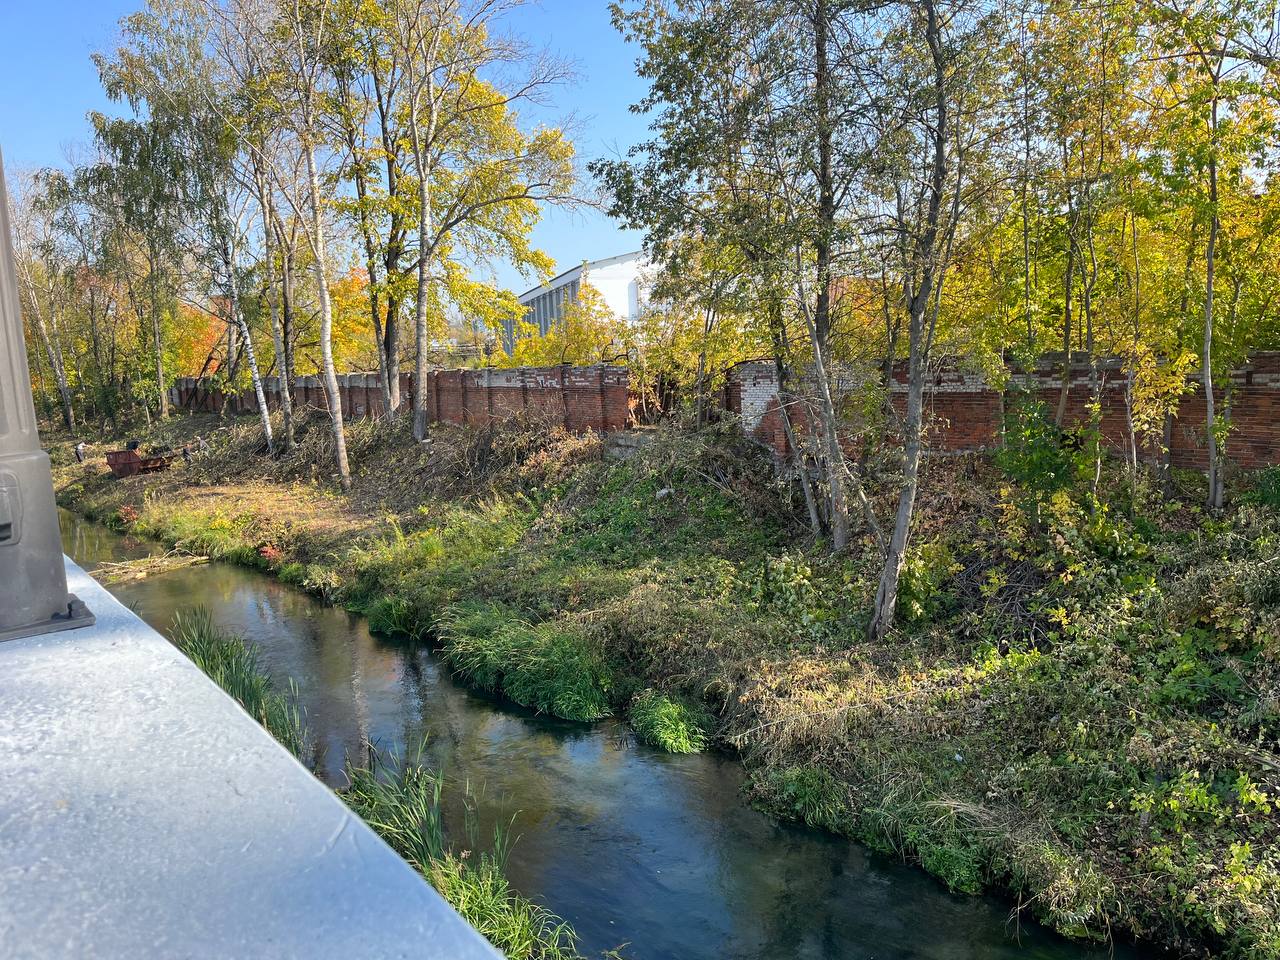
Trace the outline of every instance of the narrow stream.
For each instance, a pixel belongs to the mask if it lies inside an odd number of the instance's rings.
[[[774,821],[751,808],[743,799],[744,770],[733,759],[715,754],[672,756],[638,745],[622,725],[610,721],[590,726],[548,719],[468,691],[455,683],[429,651],[408,651],[371,634],[362,618],[323,604],[267,576],[223,563],[184,568],[112,589],[115,594],[157,630],[167,632],[176,611],[203,604],[219,626],[249,639],[278,683],[296,683],[317,750],[318,772],[331,785],[341,784],[344,756],[357,756],[365,739],[396,751],[426,741],[429,756],[457,784],[447,822],[458,824],[463,783],[478,797],[480,837],[492,836],[493,824],[514,820],[515,843],[507,865],[512,884],[574,924],[589,955],[621,946],[633,960],[723,958],[938,958],[1018,958],[1022,960],[1136,958],[1135,950],[1083,949],[1027,921],[1011,926],[1007,907],[991,899],[953,896],[923,872],[878,856],[844,840]],[[159,549],[61,510],[63,549],[86,569]]]

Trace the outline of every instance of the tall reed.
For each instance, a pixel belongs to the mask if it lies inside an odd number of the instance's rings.
[[[242,638],[228,635],[218,629],[207,609],[199,607],[176,614],[171,639],[177,647],[294,755],[304,760],[307,743],[306,729],[294,689],[287,695],[280,693],[260,666],[256,653]]]

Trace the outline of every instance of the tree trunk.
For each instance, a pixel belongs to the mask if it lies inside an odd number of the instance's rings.
[[[1060,394],[1055,414],[1055,425],[1061,429],[1065,419],[1071,383],[1071,366],[1072,344],[1071,345],[1073,285],[1076,246],[1074,236],[1069,242],[1064,282],[1063,353]]]
[[[286,335],[281,319],[281,310],[278,306],[274,295],[275,279],[275,250],[272,238],[277,235],[276,213],[265,173],[255,165],[255,175],[259,204],[263,218],[264,259],[266,274],[266,296],[275,356],[285,448],[292,452],[296,447],[291,389],[287,359]],[[287,299],[282,286],[281,300]],[[286,272],[288,264],[282,264]]]
[[[1202,383],[1205,395],[1206,423],[1206,434],[1208,449],[1208,488],[1207,504],[1210,509],[1222,509],[1224,494],[1215,417],[1212,362],[1215,258],[1218,227],[1216,161],[1211,157],[1209,163],[1209,187],[1211,211],[1211,219],[1206,249],[1206,282],[1204,316],[1202,364]],[[1216,117],[1216,103],[1213,108]]]
[[[229,307],[233,322],[240,333],[241,341],[250,370],[251,380],[258,406],[264,436],[269,454],[275,454],[274,441],[268,408],[258,365],[249,329],[243,315],[242,307],[235,270],[235,257],[229,244],[224,237],[223,244],[223,254],[228,274],[228,291]]]
[[[399,297],[389,294],[387,298],[387,315],[384,327],[382,351],[386,359],[386,382],[383,387],[384,401],[389,412],[394,413],[401,407],[399,347],[399,317],[401,302]]]
[[[434,224],[431,191],[431,170],[428,161],[429,144],[434,134],[435,110],[433,85],[429,79],[426,85],[430,113],[426,141],[421,137],[416,109],[410,115],[411,146],[418,176],[418,229],[419,235],[417,299],[415,315],[415,375],[413,405],[413,437],[419,441],[426,441],[429,431],[427,401],[427,386],[429,333],[427,313],[431,286],[431,261],[433,254],[432,232]]]
[[[281,323],[284,351],[284,375],[291,388],[296,376],[296,367],[294,343],[295,337],[293,282],[293,258],[291,250],[287,247],[281,247],[282,274],[281,279]]]
[[[832,242],[836,210],[833,164],[833,134],[830,69],[828,60],[829,14],[826,0],[817,0],[812,20],[814,43],[814,103],[816,126],[818,212],[813,244],[816,272],[816,299],[809,331],[814,354],[813,371],[818,390],[820,421],[818,425],[825,454],[829,497],[832,546],[837,552],[847,549],[850,541],[850,524],[846,483],[847,467],[838,434],[838,424],[827,361],[827,347],[831,330]]]
[[[321,323],[320,340],[322,359],[322,372],[335,446],[335,459],[341,487],[345,492],[351,489],[351,478],[347,455],[342,407],[332,348],[332,308],[327,282],[327,267],[325,263],[325,243],[323,217],[320,205],[320,186],[315,160],[314,147],[307,142],[303,149],[307,169],[312,221],[311,239]]]
[[[906,416],[904,426],[904,462],[903,483],[893,529],[875,599],[870,630],[871,639],[883,641],[894,622],[899,582],[909,540],[910,527],[918,488],[918,475],[922,444],[922,432],[924,364],[918,356],[913,356],[909,377]]]
[[[1129,445],[1129,467],[1131,483],[1131,493],[1136,496],[1139,458],[1133,407],[1136,378],[1135,371],[1131,368],[1126,375],[1125,393],[1126,423]]]
[[[52,313],[54,309],[52,291],[50,290],[51,323],[47,326],[36,295],[35,285],[24,256],[19,261],[22,271],[22,278],[27,289],[37,333],[53,374],[59,394],[63,421],[69,433],[75,430],[75,422],[72,395],[66,373],[60,344],[58,338],[57,325]]]
[[[169,405],[164,376],[161,326],[158,305],[156,274],[158,256],[153,243],[149,252],[149,287],[153,344],[156,379],[159,398],[159,418],[164,421],[169,415]]]
[[[792,425],[788,407],[792,400],[790,393],[780,389],[778,393],[779,413],[798,479],[801,485],[812,530],[815,536],[820,536],[823,532],[823,524],[807,465],[804,452],[799,445]]]
[[[400,311],[402,298],[392,290],[394,282],[400,275],[400,261],[404,251],[405,215],[402,207],[393,204],[389,214],[389,224],[383,259],[384,275],[388,288],[386,296],[387,307],[380,351],[385,360],[385,373],[382,393],[388,413],[393,413],[399,409],[401,402],[399,379]],[[384,87],[378,60],[375,56],[371,71],[379,120],[388,198],[397,198],[400,194],[400,160],[402,148],[399,131],[392,129],[393,93]]]
[[[922,0],[926,16],[925,36],[934,68],[932,89],[936,121],[930,129],[932,156],[928,206],[922,232],[915,240],[913,262],[919,266],[919,284],[909,299],[909,373],[904,430],[904,477],[893,531],[888,544],[868,631],[871,639],[882,643],[894,623],[900,578],[907,550],[918,485],[919,465],[922,447],[923,398],[928,358],[939,303],[934,297],[935,284],[941,288],[941,273],[946,268],[939,241],[943,197],[947,179],[948,161],[946,150],[949,127],[946,86],[946,66],[943,55],[941,25],[935,0]]]
[[[284,330],[281,322],[280,311],[274,296],[275,279],[274,274],[274,252],[269,238],[271,231],[266,231],[265,247],[264,251],[266,264],[267,297],[273,342],[276,358],[277,378],[279,386],[280,405],[286,450],[293,451],[295,447],[292,398],[288,372]]]
[[[810,332],[813,339],[813,374],[818,393],[820,421],[818,425],[826,461],[824,472],[827,478],[832,548],[837,552],[847,549],[850,541],[850,525],[845,480],[846,472],[844,454],[839,442],[838,425],[833,396],[823,351],[817,340],[815,325],[810,321]],[[803,311],[807,320],[809,316],[808,311]]]
[[[1131,453],[1130,469],[1132,498],[1136,500],[1139,457],[1137,439],[1133,413],[1136,384],[1136,365],[1140,356],[1141,334],[1141,266],[1138,246],[1138,218],[1135,214],[1132,220],[1132,248],[1134,265],[1133,280],[1134,301],[1133,306],[1133,349],[1126,382],[1126,411]]]
[[[833,129],[828,50],[829,16],[826,0],[817,0],[813,21],[815,48],[814,95],[816,119],[818,162],[818,220],[814,248],[817,290],[814,318],[815,341],[824,351],[830,335],[832,319],[832,285],[831,246],[835,226],[836,206],[833,165]]]
[[[414,439],[421,442],[428,438],[429,430],[427,398],[429,335],[427,315],[427,306],[430,288],[430,271],[427,263],[428,257],[424,251],[419,266],[418,288],[415,318],[415,354],[412,432]],[[425,236],[428,229],[424,223],[419,232]]]
[[[384,405],[389,414],[393,411],[392,399],[391,366],[388,350],[391,342],[384,328],[378,284],[378,265],[376,227],[369,214],[367,179],[362,165],[359,161],[358,132],[349,126],[346,131],[347,145],[353,157],[353,172],[357,198],[358,220],[365,254],[369,310]]]
[[[696,424],[700,429],[706,422],[706,370],[707,344],[713,324],[711,310],[704,310],[702,335],[699,346],[696,377],[695,382]]]

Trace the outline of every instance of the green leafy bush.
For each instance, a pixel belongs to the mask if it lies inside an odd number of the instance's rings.
[[[1265,505],[1273,510],[1280,511],[1280,466],[1271,466],[1256,473],[1253,478],[1253,488],[1246,495],[1247,499],[1253,502]]]
[[[897,610],[909,621],[931,620],[940,615],[945,608],[948,600],[944,587],[949,578],[961,570],[946,542],[935,541],[921,544],[909,549],[905,558],[899,584]]]
[[[1066,488],[1075,482],[1080,468],[1080,451],[1071,449],[1065,444],[1063,431],[1055,424],[1047,403],[1024,396],[1012,402],[1005,416],[1002,444],[995,456],[996,465],[1012,480],[1028,491],[1047,494]]]

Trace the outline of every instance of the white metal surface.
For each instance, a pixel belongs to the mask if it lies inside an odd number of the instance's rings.
[[[179,652],[67,559],[68,584],[98,615],[95,627],[0,643],[0,958],[288,957],[329,958],[415,957],[490,960],[500,956],[376,835]]]

